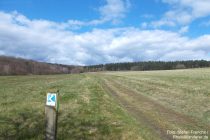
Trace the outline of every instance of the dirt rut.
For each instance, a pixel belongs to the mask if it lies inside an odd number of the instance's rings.
[[[172,135],[167,134],[167,130],[179,130],[177,129],[186,130],[210,130],[210,126],[208,125],[203,124],[197,120],[188,116],[182,114],[174,111],[141,94],[131,89],[129,89],[123,85],[118,81],[113,80],[115,79],[106,78],[102,78],[103,83],[102,85],[105,91],[106,91],[118,101],[124,109],[138,121],[141,126],[142,127],[148,130],[148,135],[155,135],[154,139],[172,140],[173,139]],[[146,134],[145,137],[147,137]]]

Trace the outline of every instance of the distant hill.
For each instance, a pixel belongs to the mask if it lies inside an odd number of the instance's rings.
[[[140,71],[157,70],[166,70],[179,69],[196,68],[210,67],[210,61],[202,60],[189,60],[187,61],[153,61],[137,62],[133,62],[117,63],[113,63],[96,65],[86,66],[84,67],[84,71],[131,71]]]
[[[41,62],[37,62],[37,61],[11,57],[5,56],[0,56],[0,75],[28,75],[33,74],[37,75],[58,74],[64,74],[77,73],[86,72],[107,71],[135,71],[156,70],[167,70],[178,69],[197,68],[210,67],[210,61],[202,60],[177,61],[167,61],[169,62],[161,61],[157,61],[135,62],[114,63],[104,64],[95,65],[83,66],[76,66],[70,65],[54,64]]]
[[[24,75],[35,74],[39,75],[52,74],[63,74],[76,73],[81,73],[83,68],[80,66],[71,66],[67,65],[55,64],[40,62],[36,62],[36,61],[19,58],[10,57],[6,56],[0,56],[0,75]]]

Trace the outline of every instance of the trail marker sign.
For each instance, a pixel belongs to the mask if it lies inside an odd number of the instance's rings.
[[[57,98],[57,94],[53,93],[47,93],[47,97],[46,104],[47,106],[51,106],[56,107]]]
[[[57,117],[58,109],[58,94],[59,90],[57,93],[47,93],[45,109],[45,113],[46,127],[46,138],[44,139],[49,140],[56,140],[57,124],[58,115]]]

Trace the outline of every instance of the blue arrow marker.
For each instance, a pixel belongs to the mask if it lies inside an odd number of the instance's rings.
[[[55,97],[54,94],[51,98],[51,101],[55,102]]]

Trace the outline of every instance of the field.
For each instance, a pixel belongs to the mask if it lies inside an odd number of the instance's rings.
[[[175,70],[167,71],[121,72],[106,72],[64,75],[23,76],[0,76],[0,139],[16,139],[21,140],[38,139],[44,139],[45,124],[44,121],[44,110],[46,93],[60,90],[59,99],[60,106],[59,107],[58,129],[57,136],[59,140],[68,139],[93,139],[116,140],[120,139],[129,140],[171,140],[173,135],[166,133],[173,130],[193,130],[194,132],[201,131],[210,130],[210,68],[202,69]]]

